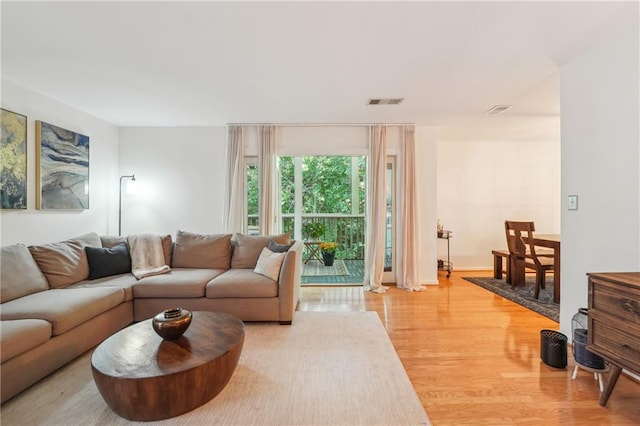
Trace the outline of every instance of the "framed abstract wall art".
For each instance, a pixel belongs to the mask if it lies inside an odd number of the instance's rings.
[[[27,199],[27,153],[26,149],[27,133],[27,117],[23,115],[4,109],[0,109],[1,132],[0,157],[0,203],[2,209],[26,209]]]
[[[58,209],[69,210],[89,208],[89,137],[57,126],[40,121],[36,121],[36,175],[37,186],[36,201],[38,209]]]

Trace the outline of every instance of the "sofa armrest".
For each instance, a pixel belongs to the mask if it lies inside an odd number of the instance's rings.
[[[288,250],[285,257],[280,271],[278,296],[279,300],[279,322],[282,324],[291,324],[293,318],[293,314],[297,306],[299,298],[299,294],[302,266],[302,252],[303,244],[300,240],[295,242],[293,246]]]

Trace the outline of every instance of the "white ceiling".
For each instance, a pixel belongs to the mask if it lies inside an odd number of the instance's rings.
[[[621,26],[638,22],[638,2],[282,2],[1,2],[2,33],[1,76],[119,126],[199,126],[238,123],[409,123],[438,126],[456,126],[484,119],[483,113],[496,104],[514,104],[503,116],[559,116],[558,67],[602,36]],[[367,99],[376,97],[405,97],[400,106],[366,106]]]

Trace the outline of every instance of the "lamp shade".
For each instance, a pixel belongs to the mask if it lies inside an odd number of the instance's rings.
[[[140,189],[140,187],[134,177],[133,179],[129,180],[126,182],[126,186],[125,193],[128,195],[139,195]]]

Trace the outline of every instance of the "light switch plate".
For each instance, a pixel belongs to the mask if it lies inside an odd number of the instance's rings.
[[[578,196],[576,195],[569,195],[568,198],[568,210],[578,210]]]

